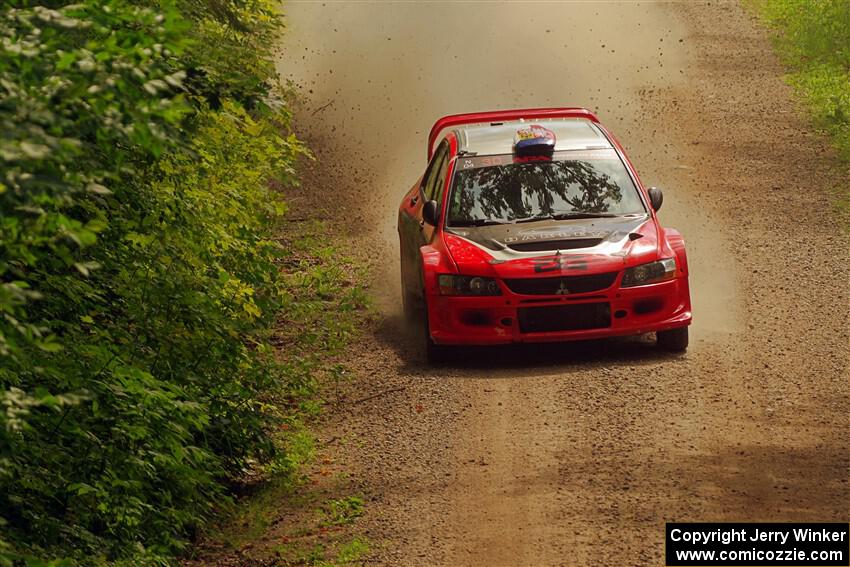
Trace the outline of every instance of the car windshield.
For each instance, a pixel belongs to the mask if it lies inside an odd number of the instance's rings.
[[[645,213],[645,209],[635,186],[622,161],[614,150],[558,151],[551,160],[518,161],[511,155],[484,156],[458,159],[453,180],[448,216],[448,226],[470,226],[506,222],[523,222],[541,219],[602,216]]]

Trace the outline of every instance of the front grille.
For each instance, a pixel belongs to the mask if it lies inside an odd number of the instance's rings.
[[[610,327],[611,323],[610,304],[600,302],[554,306],[519,308],[518,313],[520,332],[525,333],[552,332],[565,331],[584,330]]]
[[[531,252],[561,250],[568,250],[593,247],[598,245],[602,242],[602,238],[588,238],[584,239],[572,239],[539,241],[533,241],[513,242],[506,245],[515,251]]]
[[[608,288],[613,284],[617,276],[617,272],[588,275],[536,278],[504,279],[505,284],[512,292],[524,295],[569,295],[579,293],[588,293]]]

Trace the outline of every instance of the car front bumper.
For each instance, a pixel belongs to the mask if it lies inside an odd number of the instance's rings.
[[[613,287],[600,292],[560,296],[520,295],[508,292],[503,295],[482,297],[429,295],[427,299],[430,333],[435,343],[449,345],[478,345],[532,342],[554,342],[640,334],[688,326],[691,322],[692,316],[687,276],[668,281],[630,288]]]

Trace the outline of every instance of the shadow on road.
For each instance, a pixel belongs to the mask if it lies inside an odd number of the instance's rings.
[[[409,322],[400,314],[385,314],[378,322],[375,334],[377,339],[394,350],[402,363],[401,371],[416,372],[453,369],[484,370],[555,368],[566,370],[570,367],[600,367],[625,364],[638,365],[678,360],[682,356],[656,348],[654,336],[646,335],[570,342],[481,346],[464,346],[448,350],[444,361],[439,364],[428,364],[424,358],[424,331],[419,324]]]

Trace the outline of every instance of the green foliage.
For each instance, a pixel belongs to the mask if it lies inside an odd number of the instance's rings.
[[[340,526],[350,524],[357,518],[363,515],[364,511],[364,503],[362,499],[357,497],[352,496],[339,499],[334,499],[330,500],[323,506],[324,518],[323,524],[326,526]]]
[[[190,91],[205,96],[215,105],[227,98],[236,98],[251,107],[262,101],[267,103],[276,98],[274,91],[270,93],[267,85],[277,83],[277,76],[270,53],[282,26],[276,5],[266,0],[178,0],[179,9],[197,23],[190,31],[191,37],[197,45],[203,45],[203,50],[190,51],[187,55],[187,66],[189,70],[187,86]],[[277,110],[282,110],[281,105],[275,104]]]
[[[327,545],[317,543],[310,547],[302,549],[298,548],[292,553],[286,553],[286,550],[280,550],[278,554],[279,565],[285,565],[319,567],[341,567],[364,564],[363,560],[370,550],[368,540],[363,538],[355,537],[350,542],[338,544],[335,556]],[[291,560],[286,556],[292,556]]]
[[[755,3],[757,9],[780,33],[776,42],[780,51],[793,71],[789,78],[791,84],[797,88],[811,108],[818,124],[832,134],[837,145],[846,157],[850,157],[850,4],[845,0],[761,0]]]
[[[291,454],[275,432],[296,422],[291,413],[315,387],[316,349],[339,347],[350,330],[342,321],[326,327],[317,310],[360,308],[362,297],[352,289],[340,289],[338,268],[309,264],[272,238],[285,211],[279,189],[295,185],[294,161],[307,150],[288,132],[289,116],[277,87],[269,51],[281,26],[272,3],[265,0],[83,0],[78,2],[18,0],[0,8],[0,118],[2,122],[0,200],[0,564],[17,559],[36,566],[68,555],[70,563],[160,563],[183,548],[196,530],[227,501],[226,481],[258,468],[290,472],[305,457],[297,446]],[[286,321],[312,342],[291,341],[294,351],[281,358],[268,342],[282,310]]]
[[[362,559],[370,550],[368,540],[361,538],[354,538],[349,542],[340,546],[337,556],[336,564],[346,565],[353,564]]]

